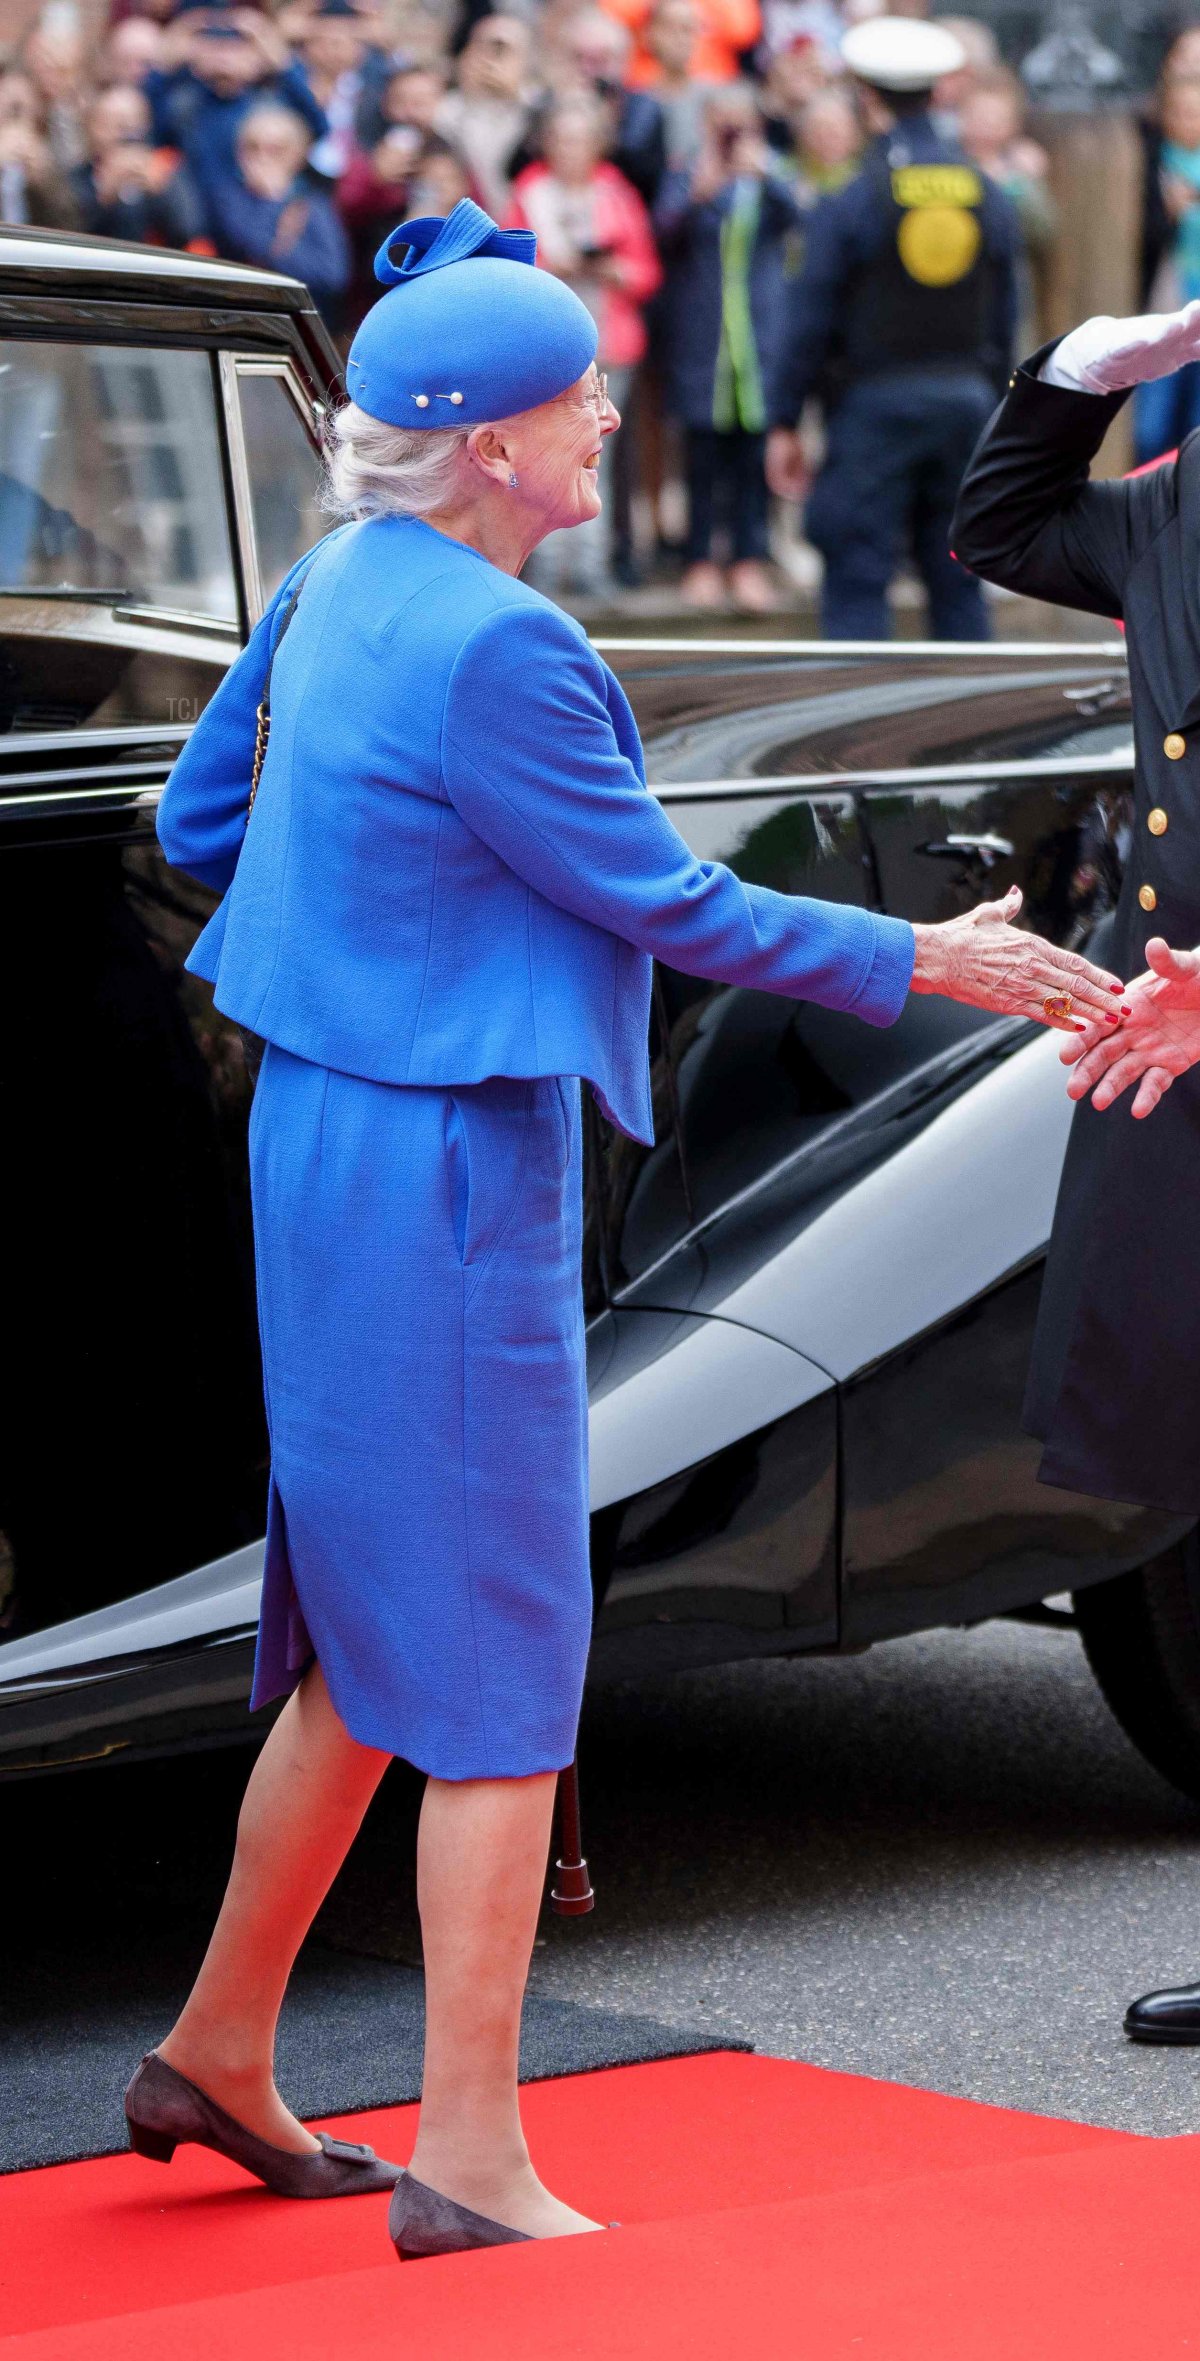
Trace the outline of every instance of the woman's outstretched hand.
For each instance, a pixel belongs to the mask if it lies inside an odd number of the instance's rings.
[[[915,925],[916,955],[912,989],[1006,1014],[1020,1015],[1078,1035],[1094,1030],[1098,1041],[1120,1027],[1123,988],[1118,979],[1079,956],[1014,928],[1024,899],[1015,885],[1000,903],[983,903],[961,917],[938,925]]]
[[[1136,1082],[1138,1087],[1130,1112],[1139,1120],[1150,1114],[1176,1078],[1200,1059],[1200,951],[1174,952],[1161,937],[1147,943],[1148,973],[1128,988],[1129,1017],[1116,1038],[1108,1028],[1090,1023],[1083,1037],[1064,1046],[1060,1056],[1075,1069],[1067,1089],[1070,1097],[1080,1101],[1091,1091],[1093,1106],[1102,1112]]]

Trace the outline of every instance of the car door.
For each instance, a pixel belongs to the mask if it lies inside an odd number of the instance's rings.
[[[696,1225],[622,1300],[747,1324],[806,1355],[840,1383],[844,1637],[851,1640],[1017,1602],[1146,1555],[1154,1519],[1053,1493],[1036,1483],[1037,1446],[1020,1432],[1020,1407],[1039,1277],[1069,1113],[1058,1066],[1050,1070],[1034,1029],[941,1002],[914,998],[895,1027],[879,1033],[817,1008],[677,981],[681,1003],[704,1016],[675,1028],[685,1176]],[[857,899],[917,918],[945,917],[1018,874],[1049,932],[1077,941],[1116,895],[1129,761],[1119,653],[1078,649],[885,652],[852,662],[832,651],[696,653],[681,647],[628,658],[628,686],[646,733],[649,778],[692,847],[782,889]],[[982,740],[995,758],[982,778]]]
[[[950,918],[982,898],[998,898],[1015,882],[1025,894],[1024,922],[1054,942],[1083,945],[1115,906],[1131,830],[1133,746],[1130,694],[1123,649],[1098,647],[1083,672],[1067,650],[1049,656],[1016,648],[964,660],[958,695],[910,717],[892,745],[887,773],[863,773],[860,804],[882,907],[928,923]]]
[[[111,344],[13,339],[0,346],[0,680],[6,700],[0,737],[0,1088],[3,1096],[6,1335],[0,1465],[0,1630],[29,1633],[218,1562],[260,1539],[267,1463],[257,1344],[246,1156],[251,1081],[243,1039],[183,965],[215,897],[164,862],[153,833],[156,802],[174,754],[241,644],[244,628],[323,522],[313,503],[319,476],[315,411],[289,360],[163,344]]]
[[[919,647],[842,652],[830,645],[600,641],[619,674],[642,731],[649,783],[698,857],[720,859],[753,883],[928,919],[947,916],[1018,879],[1034,914],[1057,939],[1077,939],[1111,903],[1119,882],[1122,818],[1131,769],[1123,651],[1074,647],[959,650]],[[981,1025],[975,1012],[912,1004],[892,1033],[871,1035],[776,995],[726,988],[661,970],[660,995],[670,1037],[689,1228],[702,1224],[781,1160],[806,1150],[840,1120],[967,1040]]]

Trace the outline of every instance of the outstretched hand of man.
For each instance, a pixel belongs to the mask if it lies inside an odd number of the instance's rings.
[[[1079,1101],[1091,1093],[1093,1106],[1103,1112],[1136,1083],[1131,1113],[1140,1120],[1151,1114],[1176,1078],[1200,1060],[1200,950],[1175,951],[1160,937],[1147,943],[1148,973],[1127,988],[1126,1001],[1129,1012],[1118,1035],[1093,1021],[1059,1052],[1063,1062],[1075,1068],[1067,1088],[1070,1097]]]

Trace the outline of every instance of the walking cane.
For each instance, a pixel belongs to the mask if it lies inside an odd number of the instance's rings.
[[[586,1862],[581,1853],[580,1803],[577,1759],[558,1774],[556,1802],[561,1853],[555,1864],[555,1880],[551,1890],[551,1906],[558,1915],[572,1916],[587,1914],[595,1907],[595,1900]]]

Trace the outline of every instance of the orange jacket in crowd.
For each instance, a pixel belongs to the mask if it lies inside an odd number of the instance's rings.
[[[701,29],[689,66],[691,77],[704,82],[726,82],[738,77],[739,53],[755,46],[761,35],[760,0],[695,0]],[[625,80],[633,88],[652,88],[662,72],[652,53],[643,45],[641,37],[652,12],[653,0],[601,0],[606,11],[628,27],[636,39],[626,67]]]

